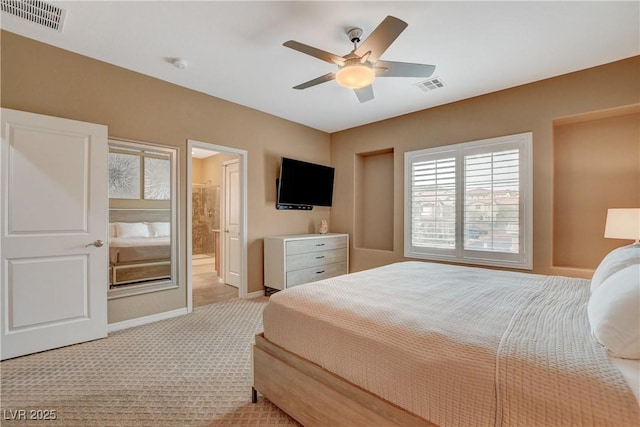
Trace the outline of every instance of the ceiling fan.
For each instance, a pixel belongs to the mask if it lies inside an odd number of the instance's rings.
[[[416,77],[425,78],[431,76],[436,67],[432,65],[379,60],[382,55],[409,24],[392,16],[387,16],[370,35],[367,39],[358,46],[363,30],[359,28],[352,28],[347,30],[347,34],[354,47],[349,54],[342,56],[336,55],[293,40],[287,41],[282,45],[338,66],[339,70],[335,72],[329,73],[294,87],[294,89],[305,89],[334,79],[342,86],[353,89],[361,103],[374,99],[374,94],[371,84],[376,77]]]

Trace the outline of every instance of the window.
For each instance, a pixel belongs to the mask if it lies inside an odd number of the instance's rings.
[[[405,256],[409,257],[528,269],[532,269],[532,157],[531,153],[532,133],[514,135],[409,152],[405,153]]]

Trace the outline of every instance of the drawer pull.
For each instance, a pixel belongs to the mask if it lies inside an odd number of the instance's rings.
[[[319,244],[315,244],[315,246],[323,246],[326,244],[324,243],[317,243]]]
[[[322,259],[326,257],[324,256],[319,256],[315,257],[315,259]]]
[[[316,271],[316,274],[320,274],[325,272],[325,270],[320,270],[322,271]]]

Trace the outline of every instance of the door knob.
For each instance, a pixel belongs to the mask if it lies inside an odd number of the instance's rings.
[[[85,246],[86,247],[92,246],[92,245],[97,247],[101,247],[105,244],[104,243],[102,240],[97,240],[94,242],[90,243]]]

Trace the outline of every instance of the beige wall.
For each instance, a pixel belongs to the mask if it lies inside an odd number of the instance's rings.
[[[266,235],[308,233],[323,218],[328,217],[328,207],[309,211],[276,211],[275,206],[275,183],[281,155],[326,164],[330,162],[330,138],[328,134],[232,103],[53,47],[3,31],[1,35],[1,107],[108,125],[110,136],[174,146],[180,148],[179,167],[180,249],[186,253],[186,140],[190,139],[247,150],[248,156],[248,292],[261,290],[263,281],[262,238]],[[179,289],[159,292],[109,301],[109,323],[181,308],[186,305],[185,271],[179,273]]]
[[[248,226],[248,291],[259,291],[262,286],[262,237],[269,235],[314,232],[321,218],[330,218],[330,231],[354,234],[364,217],[357,246],[351,249],[351,271],[403,260],[403,156],[405,151],[529,131],[534,134],[534,272],[546,274],[590,275],[588,270],[554,266],[553,228],[554,220],[554,123],[563,118],[640,103],[640,56],[630,59],[446,105],[340,132],[331,135],[216,98],[11,34],[2,31],[1,107],[109,125],[110,136],[175,146],[180,149],[179,172],[180,243],[182,251],[186,253],[186,155],[186,140],[190,139],[247,150],[249,163]],[[336,166],[336,181],[333,208],[316,208],[312,211],[275,211],[275,184],[281,156]],[[109,321],[114,322],[185,307],[186,301],[185,278],[183,270],[179,276],[180,289],[109,301]],[[376,186],[366,176],[380,177],[375,172],[379,169],[394,182],[384,210],[375,215],[363,215],[361,203],[372,203],[370,198],[362,197],[362,191]],[[391,222],[393,228],[378,236],[363,238],[371,226]],[[623,199],[633,205],[632,188]],[[600,255],[607,249],[598,243],[594,250]],[[600,228],[589,233],[602,234]],[[365,168],[357,173],[358,163]]]
[[[389,202],[393,200],[394,188],[393,164],[394,160],[393,151],[386,150],[382,152],[368,153],[360,153],[355,156],[354,206],[356,206],[352,239],[354,247],[389,251],[393,249],[394,232],[393,204]]]
[[[191,167],[192,175],[192,184],[202,184],[206,181],[203,176],[203,165],[204,159],[193,158]]]
[[[236,160],[239,158],[236,154],[220,153],[202,159],[198,158],[192,158],[192,184],[204,184],[208,181],[207,185],[219,186],[222,182],[222,164],[227,161]]]
[[[534,181],[534,272],[545,274],[563,274],[590,277],[591,271],[578,268],[553,266],[553,192],[554,188],[553,125],[556,119],[640,103],[640,56],[606,65],[426,110],[336,133],[331,136],[331,164],[336,167],[336,189],[331,216],[334,231],[353,234],[358,228],[354,220],[357,216],[359,199],[354,198],[354,190],[357,186],[356,156],[360,153],[393,150],[394,159],[392,171],[394,177],[393,208],[393,250],[382,250],[353,247],[351,253],[351,270],[355,271],[397,261],[403,260],[403,155],[407,151],[530,131],[533,131]],[[582,249],[593,251],[601,258],[608,247],[603,238],[596,238],[594,247]],[[637,187],[625,187],[623,199],[632,205],[637,202]],[[601,177],[609,186],[621,185],[614,174]],[[584,232],[601,236],[602,226]]]
[[[222,166],[224,162],[240,159],[236,154],[220,153],[219,154],[205,158],[202,162],[203,166],[203,182],[207,181],[211,181],[210,185],[217,186],[221,186],[222,182]]]
[[[640,112],[640,107],[607,110],[605,116],[588,114],[554,122],[554,198],[553,263],[558,266],[594,269],[599,263],[604,253],[628,243],[623,240],[603,238],[607,209],[640,207]]]

